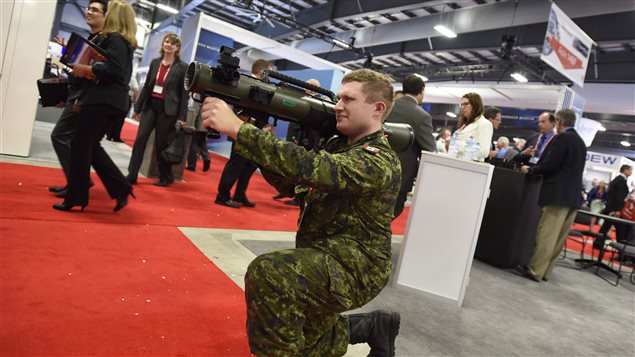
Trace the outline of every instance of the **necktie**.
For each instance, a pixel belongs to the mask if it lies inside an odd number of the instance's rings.
[[[541,135],[538,145],[534,154],[535,157],[540,157],[544,147],[544,145],[547,139],[546,135]]]

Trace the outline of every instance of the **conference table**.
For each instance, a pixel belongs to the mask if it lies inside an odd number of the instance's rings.
[[[578,210],[578,214],[579,213],[606,220],[615,224],[622,224],[631,226],[635,226],[635,221],[628,220],[618,217],[603,214],[599,213],[595,213],[587,210]],[[621,273],[614,269],[610,266],[606,264],[602,261],[605,251],[605,246],[606,245],[602,244],[599,252],[597,261],[593,261],[593,264],[590,266],[595,266],[596,268],[595,274],[599,276],[608,282],[610,282],[598,273],[600,268],[602,268],[612,273],[621,278]],[[610,239],[607,232],[604,236],[604,241]]]

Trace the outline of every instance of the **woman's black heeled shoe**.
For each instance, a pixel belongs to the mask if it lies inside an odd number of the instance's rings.
[[[132,196],[135,200],[136,198],[136,197],[132,191],[130,193],[120,196],[116,198],[116,205],[113,209],[114,213],[124,208],[128,203],[128,195]]]
[[[57,204],[54,204],[52,207],[57,210],[62,211],[70,211],[73,207],[78,206],[80,206],[81,210],[82,213],[87,205],[86,204],[82,205],[71,205],[64,202],[61,203]]]

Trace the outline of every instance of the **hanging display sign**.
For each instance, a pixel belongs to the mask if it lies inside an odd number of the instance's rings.
[[[594,41],[572,21],[556,4],[552,4],[550,11],[545,39],[541,56],[541,60],[548,64],[563,75],[581,87],[583,87],[585,77],[590,53]]]

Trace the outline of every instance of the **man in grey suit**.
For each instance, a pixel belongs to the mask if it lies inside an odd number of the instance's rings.
[[[432,135],[433,128],[431,116],[419,106],[423,102],[425,83],[422,78],[414,74],[406,76],[403,82],[403,96],[395,100],[393,108],[387,117],[385,122],[409,124],[414,129],[415,139],[413,144],[408,150],[398,154],[402,169],[402,180],[400,189],[394,211],[395,219],[399,216],[403,210],[407,195],[411,190],[418,171],[420,155],[422,150],[433,152],[435,148],[435,141]]]

